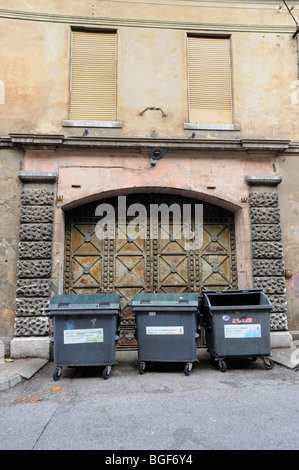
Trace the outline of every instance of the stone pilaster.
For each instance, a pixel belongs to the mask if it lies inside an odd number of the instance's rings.
[[[252,247],[253,271],[253,286],[257,288],[262,288],[272,304],[273,308],[271,315],[271,331],[280,331],[287,330],[288,326],[286,312],[287,308],[286,301],[285,272],[283,249],[281,241],[281,232],[279,202],[278,194],[275,187],[283,180],[278,176],[247,176],[246,181],[251,187],[249,198],[250,208]]]
[[[49,322],[47,310],[51,288],[52,260],[52,243],[54,211],[53,205],[54,199],[54,192],[52,183],[56,181],[56,176],[51,174],[40,174],[36,175],[20,171],[19,176],[24,184],[21,196],[19,258],[17,265],[17,272],[18,278],[17,283],[14,339],[11,345],[12,357],[17,349],[17,357],[22,357],[22,339],[35,338],[33,344],[37,344],[39,338],[44,339],[43,344],[47,343],[46,347],[48,351]],[[24,355],[35,356],[34,351],[28,351],[28,342],[27,340]],[[37,349],[41,355],[40,343]]]

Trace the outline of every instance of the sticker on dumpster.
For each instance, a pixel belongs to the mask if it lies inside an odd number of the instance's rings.
[[[184,333],[184,327],[182,326],[150,326],[146,327],[146,334],[149,335],[183,335]]]
[[[259,324],[233,324],[229,325],[224,325],[224,332],[225,338],[252,338],[261,337],[261,325]]]
[[[103,334],[103,328],[99,328],[95,329],[82,329],[64,330],[64,344],[70,344],[91,343],[100,343],[104,341]]]
[[[248,317],[246,318],[238,318],[232,319],[232,323],[234,324],[235,323],[239,324],[242,323],[253,323],[253,318],[248,318]]]

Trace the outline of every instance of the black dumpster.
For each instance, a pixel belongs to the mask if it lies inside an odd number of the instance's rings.
[[[118,338],[120,319],[120,296],[113,294],[67,294],[65,295],[57,295],[52,298],[49,307],[49,315],[53,320],[54,359],[56,368],[53,374],[54,380],[59,380],[62,370],[62,366],[105,366],[103,372],[103,378],[108,379],[110,375],[112,365],[115,364],[115,346]]]
[[[247,290],[227,291],[204,291],[201,313],[205,330],[208,351],[213,359],[218,362],[219,368],[223,373],[228,369],[224,359],[247,358],[254,360],[259,357],[263,357],[263,364],[266,369],[272,369],[273,365],[273,361],[268,357],[271,355],[270,342],[270,314],[272,310],[272,306],[267,296],[263,293],[261,289],[251,289]]]
[[[196,359],[196,340],[198,336],[199,322],[199,296],[196,294],[157,294],[148,293],[136,295],[132,301],[133,313],[136,318],[136,330],[135,334],[137,339],[138,350],[139,370],[140,374],[144,373],[146,362],[185,362],[184,371],[185,375],[190,375],[193,363]]]

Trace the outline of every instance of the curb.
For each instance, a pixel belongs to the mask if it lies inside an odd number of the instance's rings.
[[[48,359],[37,358],[25,366],[16,373],[11,376],[0,381],[0,391],[4,391],[9,389],[23,380],[28,380],[43,367],[49,362]]]

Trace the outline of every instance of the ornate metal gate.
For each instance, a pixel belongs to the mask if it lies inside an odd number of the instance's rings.
[[[118,220],[118,198],[103,201],[114,206],[116,217],[115,238],[99,239],[96,234],[96,225],[100,218],[94,215],[96,208],[102,201],[80,207],[66,213],[65,279],[64,288],[65,293],[91,293],[114,292],[121,294],[122,319],[121,324],[121,333],[118,349],[135,349],[134,327],[135,323],[131,307],[131,301],[135,294],[142,292],[200,292],[205,289],[228,289],[237,287],[234,242],[234,221],[233,214],[218,207],[203,203],[203,242],[200,249],[186,249],[182,226],[170,221],[168,236],[163,235],[164,227],[159,223],[156,238],[151,237],[150,216],[140,223],[134,232],[127,235],[127,225],[132,219],[127,217],[125,222]],[[167,203],[168,207],[175,203],[182,208],[184,204],[200,204],[200,201],[176,196],[152,194],[126,196],[127,207],[136,202],[143,204],[149,216],[151,204]]]

